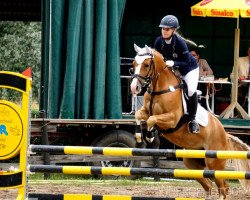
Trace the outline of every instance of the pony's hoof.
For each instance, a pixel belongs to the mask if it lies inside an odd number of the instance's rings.
[[[154,139],[154,137],[149,137],[151,138],[147,137],[146,138],[147,142],[149,143],[153,143]]]

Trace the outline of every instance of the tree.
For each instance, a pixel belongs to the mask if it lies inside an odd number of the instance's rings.
[[[40,76],[41,54],[41,22],[33,22],[11,21],[2,21],[0,24],[0,70],[4,70],[8,71],[19,72],[20,73],[30,66],[32,67],[32,96],[34,100],[38,101],[39,93]]]

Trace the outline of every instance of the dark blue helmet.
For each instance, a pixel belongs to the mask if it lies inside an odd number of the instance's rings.
[[[159,27],[164,28],[177,28],[179,27],[179,23],[177,18],[175,16],[171,15],[165,15],[167,16],[163,17],[160,23]]]

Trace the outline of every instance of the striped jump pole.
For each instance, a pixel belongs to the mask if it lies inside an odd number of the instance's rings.
[[[85,146],[81,147],[77,146],[64,146],[42,145],[30,145],[29,150],[34,153],[40,153],[45,152],[49,153],[72,154],[77,155],[75,154],[86,155],[92,155],[97,154],[95,155],[116,156],[156,156],[173,157],[182,158],[207,158],[228,159],[250,159],[250,151],[227,151],[205,150],[187,150],[179,149],[175,150],[171,149],[152,149],[130,148],[108,147],[89,147]]]
[[[29,199],[42,200],[73,200],[71,199],[78,200],[207,200],[203,198],[178,198],[160,197],[136,197],[124,195],[100,195],[82,194],[29,194]]]
[[[130,176],[134,175],[149,176],[158,176],[172,178],[209,178],[232,179],[250,179],[250,172],[240,171],[226,171],[204,170],[200,170],[178,169],[170,169],[148,168],[139,168],[117,167],[108,167],[86,166],[62,166],[40,165],[29,165],[27,170],[31,172],[41,172],[70,174],[96,175],[115,175]]]

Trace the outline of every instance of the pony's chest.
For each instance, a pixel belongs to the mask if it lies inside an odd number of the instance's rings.
[[[157,99],[159,98],[154,98],[153,101],[148,101],[146,105],[147,109],[151,112],[153,112],[150,114],[159,115],[157,114],[162,114],[168,112],[169,112],[169,110],[166,105],[164,101],[160,100]]]

